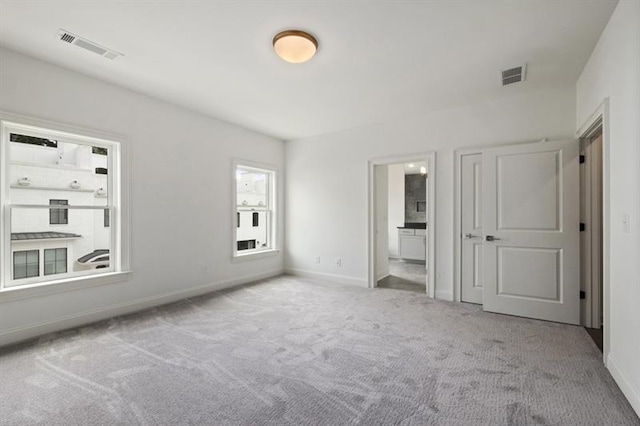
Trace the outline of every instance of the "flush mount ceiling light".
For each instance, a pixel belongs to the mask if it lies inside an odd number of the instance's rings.
[[[273,40],[274,49],[277,55],[284,60],[291,63],[302,63],[308,61],[315,55],[318,45],[317,39],[307,32],[296,30],[287,30],[276,34]]]

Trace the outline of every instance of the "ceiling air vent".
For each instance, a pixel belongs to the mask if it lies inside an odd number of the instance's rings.
[[[119,56],[124,56],[120,53],[99,45],[86,39],[82,38],[67,31],[62,29],[60,29],[57,34],[57,38],[61,41],[77,46],[90,51],[111,60],[115,59]]]
[[[504,86],[515,83],[521,82],[525,80],[526,65],[516,67],[512,68],[502,71],[502,85]]]
[[[61,40],[66,42],[71,43],[75,40],[75,37],[65,32],[64,32],[61,37]]]

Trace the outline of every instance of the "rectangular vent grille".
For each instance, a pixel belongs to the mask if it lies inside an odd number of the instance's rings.
[[[514,75],[516,76],[504,77],[503,78],[503,85],[513,84],[514,83],[520,82],[523,80],[522,79],[521,75]]]
[[[512,68],[502,71],[502,84],[503,86],[524,81],[525,77],[525,73],[526,65],[516,67]]]
[[[61,37],[61,40],[66,42],[68,43],[72,43],[75,39],[75,37],[74,36],[69,34],[65,32]]]
[[[123,55],[120,53],[104,47],[97,44],[89,40],[82,38],[67,31],[62,29],[60,29],[57,34],[57,38],[61,41],[68,43],[92,52],[111,60]]]

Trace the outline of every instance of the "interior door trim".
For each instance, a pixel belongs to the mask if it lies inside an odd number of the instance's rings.
[[[435,239],[437,194],[436,188],[437,166],[437,158],[435,150],[420,153],[371,158],[367,162],[367,216],[368,220],[367,251],[367,284],[369,288],[376,288],[375,263],[376,258],[375,247],[375,230],[376,220],[374,174],[376,165],[386,165],[414,161],[418,158],[424,158],[427,164],[428,176],[428,188],[429,200],[427,210],[427,219],[429,230],[427,234],[427,297],[432,298],[438,298],[439,291],[436,287],[436,256]]]
[[[610,367],[609,357],[611,352],[610,345],[611,318],[610,293],[611,272],[610,265],[611,240],[610,235],[612,228],[610,214],[611,209],[610,196],[610,136],[609,132],[610,124],[610,99],[606,97],[578,129],[575,134],[579,138],[590,138],[600,127],[602,132],[602,231],[602,243],[603,247],[602,262],[603,312],[604,316],[603,321],[603,361],[606,367]]]

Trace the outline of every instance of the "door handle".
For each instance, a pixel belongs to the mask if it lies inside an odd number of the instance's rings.
[[[497,240],[500,240],[500,238],[496,238],[492,235],[487,235],[485,238],[485,240],[489,242]]]
[[[463,238],[468,239],[476,238],[476,236],[470,233],[467,233],[463,235]]]

